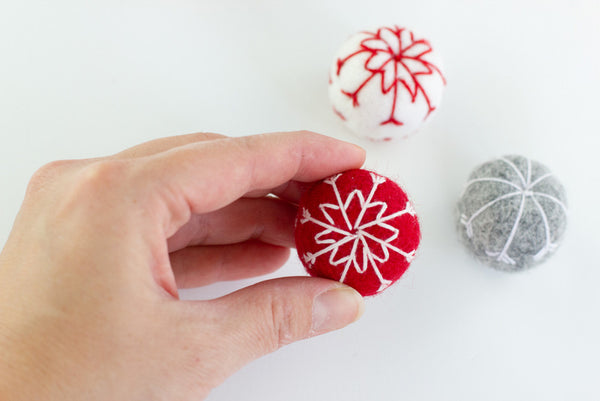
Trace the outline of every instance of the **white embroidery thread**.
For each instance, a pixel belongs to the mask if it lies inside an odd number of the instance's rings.
[[[318,257],[329,253],[329,263],[333,266],[344,265],[339,281],[344,282],[350,267],[354,267],[357,273],[362,274],[366,272],[370,265],[380,282],[378,292],[388,287],[392,282],[384,278],[379,270],[378,263],[384,263],[388,261],[390,256],[390,251],[401,254],[409,264],[415,257],[416,249],[406,252],[391,244],[400,235],[400,230],[386,223],[391,220],[406,214],[415,215],[414,209],[408,200],[403,210],[385,216],[388,205],[385,201],[372,201],[379,185],[387,180],[383,177],[371,174],[373,185],[366,198],[360,189],[353,190],[343,202],[336,182],[342,174],[338,174],[324,181],[324,183],[330,185],[335,195],[337,204],[323,203],[318,206],[326,221],[322,221],[310,215],[309,210],[303,209],[300,223],[305,224],[309,222],[325,228],[315,236],[315,244],[327,246],[314,253],[306,252],[302,257],[309,266],[313,265]],[[350,221],[347,211],[354,198],[358,199],[361,209],[353,225]],[[364,230],[375,225],[391,232],[390,236],[385,239],[379,238]],[[347,229],[342,229],[334,225],[334,221],[328,211],[339,210],[343,217]],[[374,207],[380,207],[375,219],[366,223],[362,222],[367,210]],[[372,252],[366,239],[376,242],[381,247],[382,257]],[[341,246],[352,241],[352,248],[350,254],[339,256],[337,254]],[[342,238],[338,240],[323,238],[334,232],[340,234]],[[362,265],[358,260],[357,255],[359,244],[362,245]]]

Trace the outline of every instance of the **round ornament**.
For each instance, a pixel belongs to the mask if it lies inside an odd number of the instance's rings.
[[[519,156],[506,156],[499,159],[490,161],[476,168],[471,174],[458,204],[458,229],[460,239],[479,260],[500,270],[517,271],[536,265],[547,259],[557,248],[563,237],[567,221],[567,202],[564,188],[546,166],[525,157]]]
[[[297,252],[308,273],[313,276],[333,279],[351,286],[364,296],[374,295],[384,290],[401,277],[413,259],[420,241],[420,228],[414,209],[405,192],[392,180],[370,171],[358,169],[338,174],[317,183],[304,194],[300,202],[296,220],[295,237]]]
[[[386,26],[375,30],[359,32],[348,39],[341,47],[335,57],[330,70],[329,95],[334,111],[356,135],[374,140],[388,140],[405,137],[416,131],[432,114],[439,106],[446,82],[442,69],[440,57],[428,41],[406,28],[395,26]]]

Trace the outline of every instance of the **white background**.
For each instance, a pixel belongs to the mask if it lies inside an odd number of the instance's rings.
[[[0,244],[6,240],[29,178],[37,167],[51,160],[103,155],[152,138],[204,130],[239,135],[281,130],[309,129],[358,143],[368,148],[368,167],[397,179],[412,196],[422,223],[423,239],[420,254],[400,283],[368,302],[365,317],[347,329],[287,347],[244,368],[212,393],[209,400],[347,400],[600,400],[597,382],[600,359],[599,287],[600,283],[600,170],[598,161],[600,114],[600,1],[508,0],[494,2],[458,0],[302,1],[55,1],[1,1],[0,8]],[[327,69],[338,46],[354,31],[389,23],[406,24],[430,39],[444,55],[448,85],[439,114],[415,137],[393,145],[363,142],[350,136],[332,113],[327,98]],[[550,166],[567,187],[571,212],[565,243],[545,265],[521,274],[500,273],[474,262],[456,241],[452,208],[470,171],[476,164],[507,153],[523,154]],[[254,281],[243,281],[183,293],[186,298],[213,297]],[[304,274],[295,257],[275,276]]]

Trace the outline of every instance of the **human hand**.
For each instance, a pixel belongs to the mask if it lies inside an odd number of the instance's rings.
[[[179,301],[177,288],[201,286],[218,281],[244,278],[272,272],[284,263],[293,244],[293,224],[297,201],[306,183],[362,165],[365,152],[358,147],[309,132],[258,135],[232,139],[213,134],[197,134],[154,140],[107,158],[54,162],[40,169],[31,180],[23,204],[0,258],[0,400],[198,400],[246,363],[291,342],[338,329],[356,320],[362,312],[362,298],[353,289],[329,280],[305,277],[284,278],[266,281],[211,301]]]

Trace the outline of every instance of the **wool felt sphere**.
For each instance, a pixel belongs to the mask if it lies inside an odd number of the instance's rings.
[[[390,179],[366,170],[356,169],[335,175],[317,183],[302,196],[295,224],[295,241],[298,254],[308,273],[313,276],[333,279],[351,286],[364,296],[374,295],[384,290],[401,277],[413,259],[420,241],[420,228],[414,209],[405,192]]]
[[[434,50],[430,42],[406,28],[395,26],[386,26],[374,30],[360,32],[350,37],[341,47],[337,53],[330,68],[329,95],[334,111],[339,117],[356,135],[374,140],[388,140],[405,137],[416,131],[432,114],[439,106],[446,83],[439,54]]]
[[[567,222],[567,201],[565,191],[562,185],[546,166],[522,156],[506,156],[499,159],[490,161],[474,169],[470,176],[458,204],[458,229],[460,239],[479,260],[498,269],[510,271],[521,270],[543,262],[556,250],[563,237]]]

